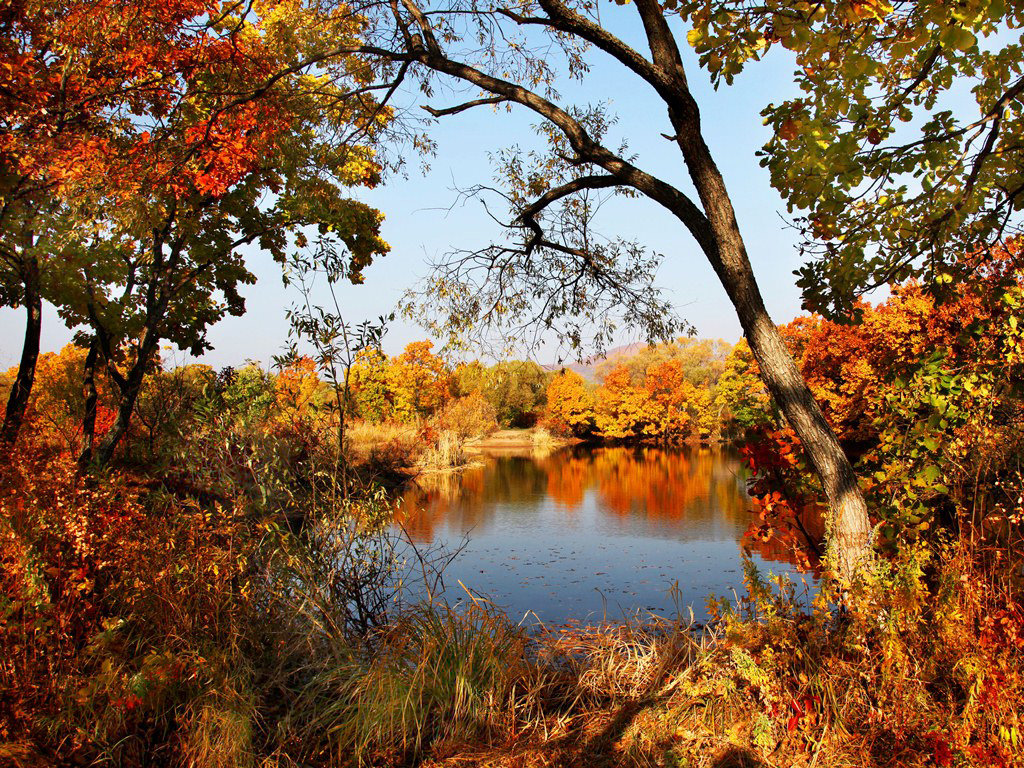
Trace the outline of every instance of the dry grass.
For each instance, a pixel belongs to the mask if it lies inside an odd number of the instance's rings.
[[[437,435],[434,443],[426,448],[420,458],[418,464],[421,468],[431,470],[460,468],[467,464],[467,457],[464,449],[465,441],[455,432],[448,430],[441,430]]]
[[[564,440],[556,436],[545,427],[541,426],[533,429],[531,436],[532,443],[537,446],[545,446],[557,444],[564,442]]]
[[[361,466],[376,474],[405,470],[431,471],[457,469],[467,466],[469,462],[465,450],[466,439],[454,430],[436,428],[421,424],[388,422],[382,423],[356,422],[350,427],[347,437],[348,449],[357,466]]]
[[[392,444],[407,446],[412,450],[419,442],[420,426],[412,423],[390,422],[373,423],[364,421],[354,421],[346,427],[346,438],[349,450],[356,456],[364,458],[369,455],[371,451]]]

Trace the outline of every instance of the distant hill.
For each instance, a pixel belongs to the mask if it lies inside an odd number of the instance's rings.
[[[563,363],[556,363],[540,364],[543,369],[550,371],[557,371],[563,368],[574,371],[590,381],[596,381],[596,369],[606,361],[631,357],[641,350],[648,346],[645,342],[636,342],[610,348],[603,356],[594,356],[587,358],[582,362],[570,361]]]

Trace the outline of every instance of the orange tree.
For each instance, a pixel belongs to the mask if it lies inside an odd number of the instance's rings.
[[[611,439],[623,439],[637,437],[654,436],[658,427],[660,410],[644,388],[634,385],[629,368],[620,364],[611,369],[605,376],[601,386],[595,391],[597,433],[603,437]]]
[[[25,307],[28,314],[20,366],[7,406],[2,437],[8,444],[15,439],[30,393],[35,362],[38,355],[44,285],[60,261],[53,258],[62,241],[72,233],[78,216],[66,203],[69,197],[79,197],[85,189],[106,179],[103,156],[120,125],[125,125],[131,115],[162,107],[186,48],[194,42],[194,33],[183,26],[201,10],[194,3],[85,3],[68,0],[50,2],[23,1],[4,4],[1,14],[5,32],[0,46],[0,194],[5,202],[0,212],[0,296],[6,304]]]
[[[388,358],[378,347],[365,347],[357,352],[350,371],[351,401],[355,416],[377,423],[384,421],[393,414],[393,399],[388,384]]]
[[[275,403],[275,414],[286,421],[298,424],[308,420],[317,409],[324,404],[326,384],[319,377],[315,361],[306,355],[296,358],[282,368],[274,379]]]
[[[574,371],[563,369],[553,376],[548,385],[546,396],[545,424],[556,433],[572,435],[578,437],[586,437],[594,431],[596,414],[594,396],[588,391],[583,377]]]
[[[389,388],[393,396],[394,414],[401,420],[412,420],[436,413],[449,397],[450,372],[444,360],[431,352],[432,341],[411,342],[400,355],[392,359],[388,369]]]
[[[1020,32],[1024,25],[1024,4],[1016,0],[959,4],[935,0],[825,0],[793,3],[787,0],[684,0],[672,3],[693,27],[689,39],[716,82],[730,82],[743,68],[781,46],[796,60],[797,95],[766,107],[764,117],[774,131],[761,160],[797,221],[807,262],[799,271],[799,282],[809,308],[843,318],[854,309],[857,296],[872,288],[918,276],[937,294],[958,281],[975,279],[978,260],[1004,259],[997,244],[1020,229],[1024,182],[1022,156],[1024,78],[1020,70]]]
[[[646,369],[643,388],[657,408],[657,414],[654,433],[662,437],[681,437],[690,427],[698,425],[703,426],[709,421],[711,413],[707,388],[698,388],[687,378],[682,361],[677,358],[651,365]]]
[[[649,364],[640,377],[636,375],[629,361],[620,363],[606,372],[602,384],[595,392],[597,429],[601,436],[613,439],[677,439],[689,434],[711,433],[715,417],[710,388],[696,386],[688,379],[684,364],[679,358],[673,357]]]
[[[80,445],[83,420],[85,416],[86,399],[82,386],[82,372],[88,351],[74,344],[67,344],[57,353],[42,353],[36,365],[35,382],[26,413],[27,427],[31,429],[32,437],[40,439],[44,444],[55,445],[72,452]],[[97,424],[93,427],[102,435],[114,420],[112,406],[117,402],[107,377],[101,375],[96,380],[97,402],[92,405],[97,412]]]

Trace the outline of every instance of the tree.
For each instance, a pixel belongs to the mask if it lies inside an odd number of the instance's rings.
[[[672,341],[656,345],[643,347],[630,357],[622,360],[630,369],[635,379],[645,375],[650,366],[671,360],[677,361],[686,380],[696,387],[713,388],[724,369],[724,362],[731,349],[731,345],[720,339],[715,340],[681,337]],[[619,363],[621,359],[617,357],[612,361],[606,361],[598,366],[597,373],[601,377],[607,369]]]
[[[6,405],[0,441],[10,446],[16,440],[30,397],[39,351],[46,258],[58,242],[59,220],[70,213],[59,201],[59,187],[74,185],[67,172],[74,156],[82,152],[86,135],[97,141],[104,137],[93,131],[103,120],[102,113],[115,107],[110,97],[114,89],[138,84],[126,66],[127,52],[138,39],[120,35],[115,28],[106,28],[103,49],[90,48],[87,56],[74,28],[82,22],[86,4],[70,2],[45,3],[28,1],[6,4],[0,15],[5,33],[0,43],[0,257],[0,301],[7,306],[26,308],[26,323],[19,366]],[[136,63],[145,65],[147,52],[140,48],[134,55]]]
[[[453,395],[464,397],[479,391],[495,410],[499,423],[505,427],[528,426],[543,404],[544,394],[548,381],[548,375],[537,363],[530,361],[509,360],[486,367],[477,361],[457,366],[453,375]]]
[[[141,15],[144,33],[167,35],[175,45],[160,48],[165,59],[145,60],[157,70],[156,96],[139,102],[128,88],[116,94],[137,112],[129,123],[120,122],[116,112],[80,143],[101,145],[94,153],[104,174],[78,217],[88,223],[61,251],[62,268],[73,276],[62,291],[49,295],[69,325],[88,325],[99,357],[120,394],[115,422],[92,455],[88,443],[81,460],[107,463],[127,428],[145,376],[162,340],[197,354],[207,347],[207,329],[226,314],[240,314],[245,308],[237,287],[254,279],[245,266],[245,247],[255,243],[283,263],[288,248],[316,250],[345,265],[345,278],[360,283],[362,269],[388,248],[379,236],[380,213],[343,195],[345,186],[376,184],[381,169],[364,139],[373,137],[387,117],[361,88],[372,73],[344,58],[320,64],[318,70],[338,75],[329,83],[308,72],[321,45],[351,36],[360,27],[357,18],[306,14],[299,5],[271,2],[260,4],[259,13],[228,3],[213,16],[189,4],[153,30],[151,15],[162,16],[144,3]],[[107,18],[81,19],[88,43],[100,45]],[[86,176],[94,166],[84,162],[70,168],[75,178]],[[311,20],[323,39],[311,34]]]
[[[393,395],[394,413],[401,420],[411,420],[432,414],[439,410],[449,396],[450,373],[443,359],[431,352],[434,343],[428,341],[408,343],[402,354],[392,360],[388,370],[389,389]]]
[[[39,357],[35,376],[36,380],[26,414],[27,419],[35,433],[69,451],[76,450],[82,438],[81,433],[85,410],[89,406],[82,388],[82,370],[89,351],[74,344],[67,344],[57,353],[42,353]],[[94,382],[96,399],[91,405],[94,418],[93,429],[97,428],[95,416],[99,412],[99,428],[101,432],[111,423],[113,413],[109,406],[113,401],[111,389],[102,373]]]
[[[680,12],[695,25],[690,38],[716,81],[730,81],[749,61],[761,58],[777,45],[792,51],[796,59],[795,78],[804,95],[768,106],[763,114],[776,131],[762,159],[797,220],[810,261],[798,271],[808,308],[847,320],[857,297],[871,288],[920,276],[934,293],[979,273],[1003,239],[1020,231],[1024,180],[1024,76],[1018,32],[1024,25],[1024,3],[1015,1],[953,3],[934,0],[824,0],[806,3],[783,0],[697,0],[680,2]]]
[[[350,371],[350,384],[352,391],[352,408],[358,417],[377,423],[387,420],[393,413],[393,399],[389,389],[388,358],[378,347],[373,345],[364,347],[356,352]]]
[[[603,437],[618,440],[634,437],[654,436],[658,428],[660,410],[644,388],[634,385],[629,368],[623,363],[612,368],[605,376],[601,386],[595,391],[597,432]]]
[[[707,404],[710,395],[709,386],[695,386],[687,375],[682,361],[676,358],[649,365],[644,374],[644,388],[657,407],[658,415],[656,434],[665,438],[682,437],[689,428],[697,427],[710,433],[712,429],[709,421],[711,414]]]
[[[124,180],[135,181],[135,172],[149,170],[154,158],[132,146],[140,135],[148,137],[151,125],[159,125],[182,94],[178,89],[184,79],[200,80],[225,62],[225,39],[233,33],[218,27],[216,2],[207,7],[179,0],[162,3],[134,0],[98,4],[76,0],[23,0],[6,4],[0,13],[5,33],[0,43],[0,234],[0,298],[8,305],[26,307],[26,328],[18,374],[7,405],[1,439],[10,445],[15,440],[30,392],[38,353],[43,299],[58,297],[75,278],[74,270],[65,270],[64,246],[97,219],[90,206]]]
[[[255,242],[281,261],[287,247],[307,248],[311,227],[316,227],[315,248],[345,250],[350,262],[349,278],[359,282],[362,268],[388,248],[378,236],[381,214],[340,194],[342,187],[376,184],[382,166],[368,145],[390,120],[390,110],[375,98],[374,69],[345,56],[324,57],[325,47],[353,41],[361,23],[357,17],[277,0],[252,3],[128,0],[99,4],[70,0],[47,3],[26,0],[4,9],[9,34],[0,45],[3,115],[0,136],[0,299],[26,306],[29,315],[22,363],[10,400],[2,438],[12,443],[30,390],[39,333],[39,308],[44,297],[56,304],[67,322],[91,326],[90,344],[122,394],[116,422],[98,448],[97,460],[107,462],[126,428],[143,378],[161,339],[193,351],[204,349],[207,327],[225,314],[244,311],[237,285],[251,280],[239,249]],[[131,365],[121,375],[118,356],[128,343],[134,346]]]
[[[724,369],[718,381],[715,397],[715,405],[726,419],[742,428],[746,428],[768,423],[772,416],[770,401],[759,376],[749,347],[745,340],[741,339],[730,352],[724,363]]]
[[[298,285],[302,297],[302,304],[286,312],[290,323],[290,342],[288,352],[279,361],[291,365],[298,361],[309,361],[313,371],[323,373],[330,386],[336,418],[336,442],[335,475],[341,481],[343,495],[348,493],[346,442],[348,417],[353,409],[353,370],[362,353],[368,350],[378,351],[390,317],[380,316],[376,324],[366,321],[353,325],[345,321],[335,287],[337,282],[346,277],[358,276],[360,268],[340,259],[334,249],[326,247],[312,257],[296,255],[289,260],[285,274],[285,282]],[[312,302],[312,292],[318,277],[323,278],[331,303],[327,308]],[[315,358],[299,356],[298,344],[300,340],[311,345],[315,351]]]
[[[275,397],[275,412],[288,421],[298,424],[308,420],[313,413],[322,407],[327,396],[325,384],[319,377],[317,363],[310,356],[295,356],[288,360],[281,368],[274,381]]]
[[[819,478],[830,507],[830,552],[836,572],[849,579],[869,552],[871,530],[866,505],[851,465],[786,348],[765,307],[748,258],[728,190],[702,134],[700,108],[692,94],[669,12],[655,0],[634,2],[650,53],[644,55],[603,25],[595,5],[557,0],[486,4],[470,1],[453,8],[420,5],[414,0],[405,0],[386,11],[366,7],[369,43],[361,51],[396,67],[416,66],[427,75],[446,78],[482,91],[484,96],[452,107],[428,109],[436,118],[485,104],[519,105],[538,116],[552,151],[542,157],[513,152],[503,158],[513,242],[458,256],[441,267],[434,283],[437,295],[450,300],[452,326],[463,329],[472,319],[532,315],[546,328],[568,316],[567,335],[571,343],[582,341],[581,325],[602,314],[607,304],[626,304],[628,313],[651,334],[666,336],[663,309],[641,283],[650,276],[653,266],[636,245],[595,237],[591,226],[597,195],[612,190],[644,196],[663,206],[698,243],[733,304],[769,392],[799,436]],[[586,71],[583,50],[590,45],[613,58],[644,87],[652,88],[664,104],[674,142],[699,200],[634,163],[628,154],[604,140],[610,122],[603,110],[562,104],[551,86],[551,46],[560,46],[571,75]],[[543,56],[530,54],[533,30],[549,35]],[[490,290],[481,290],[480,271],[490,277]],[[599,321],[599,341],[611,320]]]
[[[580,437],[587,437],[595,429],[595,403],[593,395],[588,391],[583,377],[571,370],[563,369],[553,376],[549,383],[546,396],[547,403],[546,410],[547,419],[556,430]]]

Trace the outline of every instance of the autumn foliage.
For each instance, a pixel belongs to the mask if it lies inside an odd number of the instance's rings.
[[[546,491],[571,513],[591,491],[623,518],[642,512],[664,525],[687,525],[683,510],[702,497],[750,523],[744,546],[770,562],[795,562],[821,577],[822,500],[797,438],[777,417],[746,346],[672,344],[637,350],[598,368],[598,382],[567,369],[538,378],[531,366],[450,365],[422,341],[393,357],[370,347],[359,353],[341,399],[310,358],[297,358],[271,372],[252,365],[217,372],[204,365],[150,366],[113,472],[90,474],[74,461],[85,406],[80,377],[87,351],[74,345],[41,357],[20,447],[0,471],[0,581],[3,591],[0,670],[0,755],[24,762],[238,764],[259,753],[323,766],[357,745],[380,761],[408,735],[402,728],[361,733],[365,696],[420,689],[407,677],[431,652],[448,661],[462,658],[463,642],[520,637],[498,616],[465,631],[465,617],[413,614],[365,643],[354,629],[332,635],[320,621],[354,601],[313,590],[313,582],[333,588],[339,530],[309,546],[288,531],[338,490],[335,435],[339,417],[350,418],[347,491],[365,500],[368,487],[408,477],[394,469],[465,463],[465,442],[499,426],[493,393],[505,390],[559,433],[609,443],[583,459],[559,457]],[[674,658],[669,636],[695,654],[691,666],[660,668],[672,681],[667,696],[626,739],[653,754],[709,747],[722,737],[704,719],[710,710],[750,751],[798,764],[820,753],[853,764],[1013,766],[1019,762],[1024,616],[1019,590],[1022,446],[1020,388],[1024,343],[1024,295],[1015,272],[990,268],[973,284],[939,297],[918,282],[894,287],[885,302],[861,305],[857,321],[842,325],[812,315],[785,326],[783,334],[846,447],[857,460],[876,526],[879,570],[850,594],[839,619],[825,582],[818,600],[800,599],[750,569],[744,605],[713,603],[715,642],[701,648],[684,627],[618,640],[574,637],[561,667],[525,667],[519,639],[470,659],[474,690],[522,697],[483,731],[508,738],[560,718],[526,681],[550,678],[584,720],[615,693],[592,693],[596,675],[620,691],[642,679],[636,650],[650,643],[652,658]],[[744,498],[731,474],[717,478],[706,448],[685,454],[655,443],[741,434],[751,480]],[[405,525],[417,542],[431,540],[445,501],[408,490]],[[108,426],[119,395],[103,369],[97,378],[99,435]],[[464,524],[479,523],[484,474],[465,477]],[[434,723],[458,697],[442,686],[427,695],[422,723]],[[340,562],[380,563],[377,539],[360,540]],[[379,642],[394,643],[395,667],[376,655]],[[431,725],[407,725],[427,746]]]
[[[745,342],[732,346],[725,343],[680,339],[673,342],[642,348],[632,354],[621,354],[597,366],[599,383],[593,388],[575,371],[564,370],[552,378],[547,389],[547,426],[556,433],[614,441],[648,442],[699,441],[717,440],[730,433],[734,434],[749,426],[766,423],[771,419],[770,405]]]

